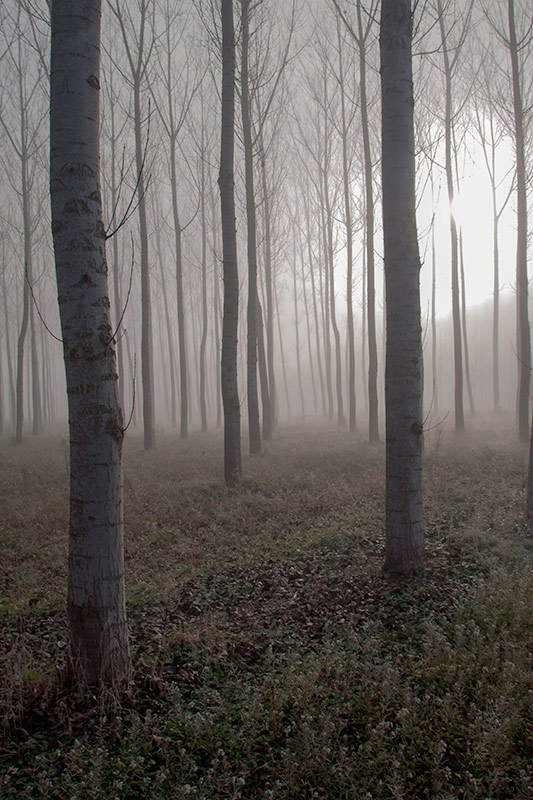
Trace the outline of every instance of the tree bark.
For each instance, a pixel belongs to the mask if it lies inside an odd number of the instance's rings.
[[[237,378],[237,349],[239,292],[234,193],[235,81],[235,43],[232,0],[221,0],[222,42],[221,147],[220,167],[218,183],[220,187],[223,251],[224,286],[221,373],[221,383],[224,412],[224,472],[226,485],[239,485],[242,479],[240,428],[240,409]]]
[[[355,340],[353,302],[353,236],[350,185],[350,168],[348,156],[348,127],[346,118],[344,76],[341,41],[339,23],[337,23],[337,36],[339,60],[339,85],[341,104],[341,126],[344,208],[346,239],[346,260],[347,324],[348,356],[348,399],[349,431],[354,432],[356,428],[355,360]]]
[[[367,328],[369,361],[368,368],[369,441],[372,443],[379,442],[379,430],[377,380],[378,368],[375,312],[375,267],[374,222],[373,174],[366,83],[366,43],[361,16],[360,1],[357,5],[359,40],[360,87],[361,101],[361,117],[363,140],[365,191],[366,233],[366,274],[367,296]]]
[[[129,660],[124,587],[121,450],[123,438],[122,415],[118,402],[115,346],[110,318],[104,228],[102,220],[99,162],[99,110],[100,0],[88,0],[82,6],[63,0],[53,0],[51,10],[51,114],[50,184],[53,236],[69,408],[70,448],[70,536],[68,606],[71,664],[76,680],[85,683],[121,683],[129,674]]]
[[[420,311],[420,260],[416,226],[415,159],[413,120],[414,107],[412,73],[412,21],[410,0],[382,0],[380,40],[382,100],[382,154],[383,214],[387,323],[385,392],[386,400],[386,541],[385,570],[407,575],[421,563],[424,553],[424,539],[422,517],[422,337]]]
[[[141,123],[141,105],[139,80],[134,81],[134,118],[136,165],[138,180],[138,199],[139,226],[141,249],[141,366],[143,401],[144,448],[147,450],[155,448],[154,390],[153,383],[153,344],[149,259],[145,188]]]
[[[524,123],[524,117],[519,57],[516,29],[514,0],[508,0],[509,46],[511,60],[514,116],[514,131],[516,158],[517,202],[517,233],[516,278],[517,306],[518,317],[517,324],[519,385],[518,390],[518,418],[519,440],[527,443],[529,436],[529,398],[531,359],[530,328],[528,310],[528,291],[527,256],[528,234]]]
[[[247,392],[249,443],[249,450],[251,454],[261,453],[261,433],[260,429],[257,376],[257,309],[258,305],[257,278],[256,210],[253,165],[253,154],[250,109],[248,68],[249,44],[249,0],[241,0],[241,106],[244,144],[247,227],[248,287],[247,326]]]
[[[456,221],[453,212],[453,202],[455,194],[453,178],[452,151],[452,128],[453,124],[452,101],[452,72],[447,43],[447,36],[444,25],[444,13],[442,0],[437,0],[441,35],[445,84],[445,166],[450,213],[451,269],[452,303],[453,334],[454,342],[454,393],[455,415],[455,430],[459,433],[463,431],[465,427],[463,395],[463,365],[459,289],[458,237]]]
[[[270,415],[270,431],[274,430],[276,425],[277,409],[276,385],[274,363],[274,322],[272,254],[271,231],[270,199],[266,171],[266,158],[261,128],[259,139],[259,145],[261,153],[261,178],[263,209],[264,231],[264,270],[266,302],[265,306],[266,316],[265,324],[266,338],[266,353],[268,376]]]

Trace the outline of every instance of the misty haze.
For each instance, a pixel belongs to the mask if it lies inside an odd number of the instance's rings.
[[[530,275],[533,132],[533,9],[527,0],[5,0],[0,3],[0,154],[4,178],[0,195],[0,549],[3,564],[0,609],[1,798],[163,798],[523,800],[533,797],[533,451],[531,391]]]

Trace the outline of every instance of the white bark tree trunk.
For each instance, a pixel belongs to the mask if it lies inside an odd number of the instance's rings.
[[[422,518],[422,342],[420,312],[420,261],[416,223],[415,168],[413,113],[414,109],[411,54],[412,22],[410,0],[383,0],[380,36],[382,99],[382,146],[383,214],[387,328],[385,389],[386,413],[386,547],[385,570],[407,575],[423,560],[424,540]]]
[[[122,416],[117,397],[117,378],[114,337],[111,325],[100,187],[99,125],[100,0],[88,0],[82,4],[61,0],[53,0],[51,8],[51,126],[50,181],[52,225],[68,396],[71,464],[68,610],[72,666],[75,677],[83,683],[121,682],[128,676],[129,662],[124,586],[121,448],[123,439]]]
[[[235,41],[232,0],[221,0],[222,42],[221,142],[220,172],[218,181],[220,190],[223,248],[224,296],[221,366],[221,383],[224,413],[224,468],[226,485],[237,485],[241,483],[242,475],[240,432],[240,407],[237,380],[237,348],[239,288],[238,277],[234,187],[235,87]]]

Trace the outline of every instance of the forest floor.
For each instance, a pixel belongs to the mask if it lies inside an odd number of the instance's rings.
[[[174,435],[160,436],[157,451],[145,453],[139,438],[129,436],[125,449],[126,574],[133,675],[128,692],[77,692],[66,682],[67,638],[65,611],[68,505],[68,447],[64,433],[30,438],[19,449],[5,439],[0,445],[0,797],[127,800],[199,798],[420,800],[531,799],[533,795],[533,540],[523,514],[527,451],[518,445],[511,420],[502,420],[495,431],[483,420],[459,439],[439,428],[427,435],[424,472],[427,561],[424,569],[408,582],[393,581],[383,575],[384,447],[365,444],[360,436],[316,427],[281,429],[260,457],[244,456],[244,484],[230,491],[222,483],[222,434],[194,434],[184,443]]]

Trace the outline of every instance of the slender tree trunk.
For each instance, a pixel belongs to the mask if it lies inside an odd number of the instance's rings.
[[[48,367],[49,363],[48,354],[46,344],[44,327],[40,327],[40,366],[42,398],[42,421],[43,427],[49,426],[51,420],[49,398],[49,389],[51,378]]]
[[[367,58],[360,4],[358,0],[357,9],[359,40],[360,93],[361,116],[363,143],[365,194],[366,225],[367,309],[367,325],[369,362],[368,367],[369,429],[369,441],[373,443],[379,442],[378,398],[377,387],[378,363],[377,352],[375,298],[375,275],[374,212],[372,155],[370,141],[370,129],[368,115],[368,109],[366,71]]]
[[[25,343],[29,320],[30,310],[30,301],[29,286],[32,274],[32,268],[31,217],[29,203],[28,169],[24,146],[21,161],[21,178],[23,218],[24,262],[23,285],[22,317],[17,345],[16,405],[16,425],[15,440],[18,445],[23,441],[24,414],[24,357]],[[21,115],[21,133],[25,138],[25,122],[24,115]]]
[[[362,273],[362,320],[361,343],[361,357],[362,375],[364,390],[363,394],[365,405],[365,412],[369,414],[369,402],[368,375],[366,362],[367,358],[367,310],[368,306],[367,301],[367,277],[366,254],[366,231],[363,227]],[[366,218],[366,210],[365,212],[365,220]]]
[[[295,327],[295,342],[297,365],[297,374],[300,399],[301,415],[303,421],[305,418],[305,401],[302,378],[301,362],[300,343],[299,318],[298,309],[297,274],[297,255],[295,238],[293,238],[293,268],[292,272],[293,282],[294,323]]]
[[[320,324],[317,303],[317,295],[315,281],[315,264],[312,251],[311,240],[311,225],[309,209],[306,203],[306,218],[307,244],[309,264],[309,269],[312,294],[313,312],[315,324],[316,353],[322,404],[322,412],[325,417],[326,414],[326,397],[322,362],[321,349]]]
[[[30,307],[30,341],[31,363],[32,391],[32,431],[33,435],[37,435],[42,429],[43,425],[41,399],[41,392],[39,372],[39,361],[36,336],[34,306],[32,301]]]
[[[411,0],[382,0],[380,40],[382,100],[382,163],[384,248],[386,283],[387,330],[385,392],[386,398],[386,545],[385,570],[407,575],[421,563],[424,553],[424,539],[422,517],[422,337],[420,311],[420,260],[416,227],[415,156],[413,122],[413,93],[411,43],[412,37]]]
[[[472,416],[475,416],[475,407],[471,382],[469,353],[467,327],[466,322],[466,291],[465,282],[464,259],[463,246],[462,231],[460,231],[459,238],[460,264],[461,296],[462,331],[463,337],[464,355],[465,375],[469,400],[470,412]]]
[[[234,192],[235,82],[235,45],[232,0],[221,0],[222,42],[222,102],[221,125],[221,150],[219,180],[220,191],[223,244],[224,286],[224,299],[221,368],[221,382],[224,411],[224,465],[225,481],[227,485],[241,484],[242,475],[240,429],[240,409],[237,378],[237,346],[239,283],[238,279]]]
[[[177,397],[173,329],[167,295],[165,273],[163,261],[163,253],[161,241],[160,226],[156,226],[156,241],[161,280],[161,285],[166,327],[166,334],[169,357],[170,399],[170,416],[172,428],[175,429],[177,424]]]
[[[277,286],[275,286],[274,291],[275,311],[276,315],[278,336],[282,368],[282,372],[286,398],[288,417],[289,421],[291,418],[291,409],[290,394],[288,384],[286,365],[285,352],[283,341],[283,336],[281,326],[281,321],[279,305],[279,299]]]
[[[500,383],[499,374],[499,288],[500,281],[499,276],[499,215],[497,210],[496,187],[493,183],[492,188],[493,224],[493,324],[492,328],[493,382],[493,409],[496,414],[501,411],[499,388]]]
[[[202,331],[200,347],[200,405],[201,429],[204,433],[207,429],[206,376],[206,353],[208,330],[207,283],[207,226],[205,202],[205,162],[204,153],[202,147],[201,179],[200,200],[201,234],[201,262],[202,284]]]
[[[324,169],[319,169],[320,210],[322,234],[322,247],[321,260],[322,264],[321,275],[325,276],[320,282],[320,296],[323,319],[323,329],[325,341],[325,362],[326,384],[328,400],[328,419],[333,420],[333,398],[332,375],[332,361],[330,327],[330,273],[328,239],[328,226],[326,210],[326,194],[324,184],[324,174],[328,168],[327,164]]]
[[[220,429],[222,422],[221,383],[220,364],[221,345],[220,330],[220,302],[218,257],[216,213],[215,200],[214,192],[211,190],[211,209],[212,231],[213,284],[214,302],[214,326],[215,340],[216,362],[216,375],[217,379],[215,383],[216,389],[216,427]]]
[[[261,450],[261,434],[260,429],[257,378],[257,309],[258,305],[257,274],[256,218],[252,139],[248,77],[249,21],[250,0],[241,0],[241,106],[244,144],[247,227],[248,285],[247,330],[247,395],[249,438],[249,450],[251,454],[258,454]]]
[[[99,165],[99,80],[100,0],[87,0],[82,7],[63,0],[52,0],[50,178],[53,235],[69,409],[71,480],[70,485],[70,540],[68,605],[72,669],[80,683],[123,682],[129,674],[129,660],[124,587],[121,450],[123,441],[122,414],[117,401],[116,357],[109,308],[104,228],[102,218]]]
[[[260,380],[261,392],[261,399],[263,415],[263,440],[270,441],[272,437],[271,422],[272,415],[271,412],[270,397],[268,383],[268,373],[264,334],[262,307],[258,300],[257,317],[258,349],[258,359]]]
[[[344,74],[340,34],[338,25],[337,32],[339,59],[339,76],[341,107],[341,125],[344,207],[346,238],[346,265],[347,275],[346,279],[347,303],[348,384],[349,429],[352,433],[356,428],[355,360],[355,339],[353,305],[353,237],[350,186],[350,169],[348,155],[348,128],[346,118],[346,114],[344,90]]]
[[[15,431],[16,427],[16,421],[17,405],[13,365],[12,361],[11,346],[9,333],[10,329],[10,325],[8,309],[7,294],[5,279],[5,273],[2,274],[2,283],[4,306],[5,332],[6,342],[6,358],[10,397],[10,409],[11,423]]]
[[[155,424],[153,370],[153,342],[150,281],[149,266],[148,232],[147,221],[143,156],[140,88],[138,79],[134,79],[134,118],[135,140],[136,166],[138,177],[138,199],[139,226],[141,249],[141,365],[143,400],[144,449],[148,450],[155,447]]]
[[[118,326],[122,316],[120,280],[119,259],[118,238],[116,234],[112,239],[112,261],[115,326]],[[116,165],[116,136],[114,103],[110,102],[109,107],[111,130],[111,139],[110,143],[111,153],[111,208],[115,213],[117,202]],[[122,335],[122,330],[116,329],[116,345],[118,372],[118,380],[119,406],[124,409],[124,365]],[[111,70],[109,76],[111,97],[113,97],[112,80],[113,71]]]
[[[442,0],[437,0],[441,35],[445,83],[445,165],[450,213],[451,265],[453,336],[454,338],[454,389],[455,411],[455,430],[459,433],[463,431],[465,427],[463,399],[463,371],[459,287],[458,240],[456,220],[452,212],[455,193],[453,177],[452,152],[452,127],[453,123],[452,102],[452,73],[449,56],[446,32],[444,26],[444,15]]]
[[[261,155],[261,177],[263,201],[264,239],[264,268],[266,303],[266,345],[270,410],[271,414],[270,427],[271,431],[275,430],[277,416],[276,405],[276,385],[274,363],[274,322],[272,252],[271,231],[270,199],[267,180],[264,147],[261,128],[259,140]]]
[[[435,232],[435,220],[433,217],[431,232],[432,264],[431,306],[432,351],[432,403],[435,413],[438,413],[439,404],[438,399],[438,380],[437,357],[437,333],[436,310],[436,255]],[[433,197],[433,185],[432,187],[432,199]]]
[[[526,169],[525,156],[524,116],[518,46],[516,33],[514,0],[508,0],[509,40],[512,74],[516,163],[517,197],[517,235],[516,280],[518,319],[517,323],[519,384],[518,389],[518,418],[519,438],[520,442],[527,442],[529,437],[529,398],[531,359],[530,331],[528,309],[528,293],[527,255],[528,235]]]
[[[131,348],[129,339],[126,335],[126,347],[130,378],[130,382],[132,389],[132,395],[131,402],[132,406],[131,411],[131,421],[133,428],[137,428],[137,398],[136,385],[137,381],[136,370],[136,357],[132,356]],[[136,353],[135,332],[134,333],[134,353]]]
[[[178,322],[178,341],[180,384],[180,439],[188,439],[188,394],[189,390],[188,381],[186,327],[184,300],[183,275],[183,258],[182,231],[179,213],[177,189],[176,150],[176,139],[175,135],[170,138],[170,154],[171,188],[173,219],[175,241],[177,314]]]
[[[309,358],[309,364],[313,394],[314,410],[315,415],[318,413],[314,361],[312,350],[311,331],[311,326],[308,300],[306,288],[305,271],[304,267],[305,261],[305,248],[302,241],[301,230],[298,231],[300,259],[301,263],[301,281],[306,323],[307,342]]]

